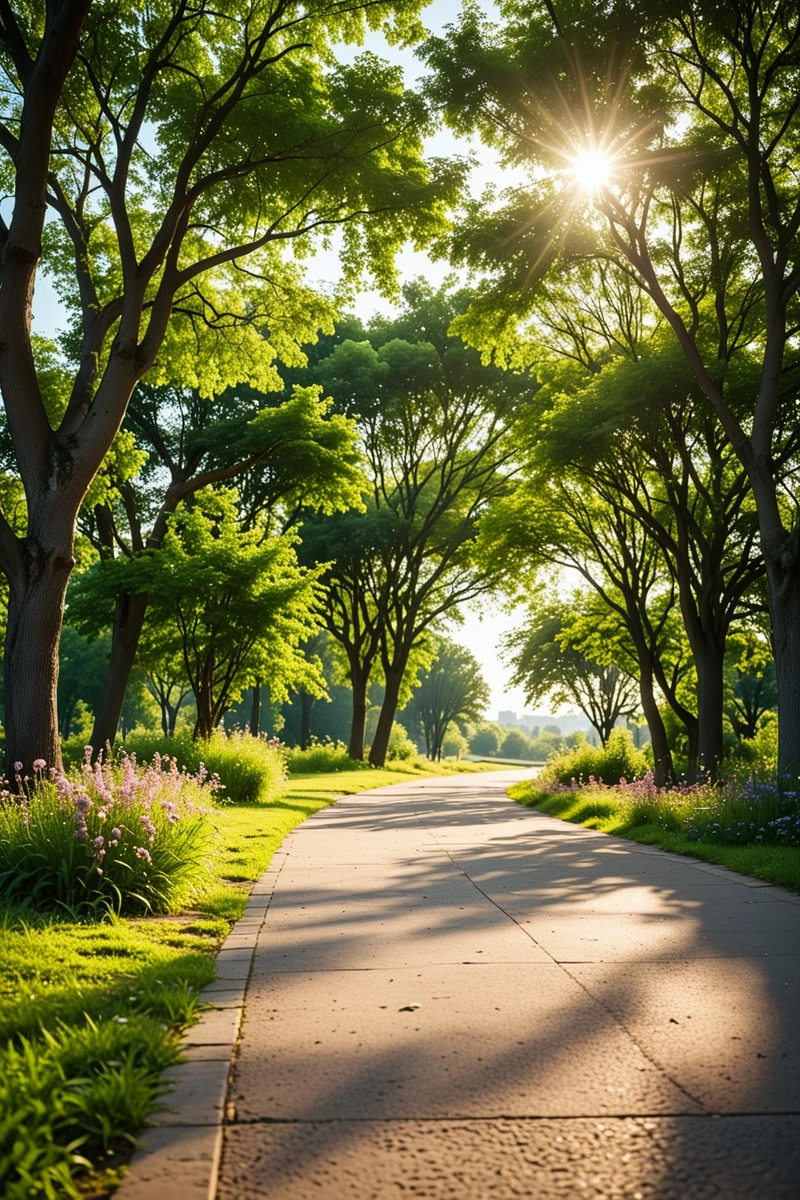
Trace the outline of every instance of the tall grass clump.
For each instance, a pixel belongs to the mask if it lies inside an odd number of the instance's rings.
[[[33,778],[17,776],[17,792],[0,791],[0,899],[42,909],[58,908],[77,915],[111,909],[117,912],[166,912],[192,895],[205,881],[213,828],[206,811],[212,795],[204,770],[193,776],[178,769],[176,762],[155,757],[149,765],[138,766],[134,757],[124,753],[118,761],[91,764],[89,748],[81,769],[70,776],[52,769],[48,773],[42,760],[35,761]]]
[[[623,780],[630,780],[644,777],[650,768],[645,753],[635,747],[630,733],[627,729],[617,728],[612,731],[604,747],[596,747],[584,742],[568,752],[552,756],[540,773],[537,781],[546,784],[571,784],[572,780],[582,781],[597,780],[606,784],[616,784]]]
[[[0,1193],[8,1200],[20,1200],[32,1196],[80,1196],[72,1175],[93,1165],[86,1155],[94,1155],[123,1140],[135,1145],[135,1132],[146,1124],[159,1093],[166,1089],[158,1073],[178,1058],[178,1042],[166,1038],[163,1024],[140,1016],[95,1022],[86,1017],[82,1026],[60,1024],[37,1039],[20,1037],[0,1050]]]
[[[270,739],[263,735],[255,736],[243,731],[226,732],[218,728],[208,739],[193,739],[187,730],[168,738],[153,733],[135,732],[126,739],[125,748],[143,761],[151,759],[154,754],[166,755],[175,759],[179,768],[195,774],[204,768],[219,782],[218,798],[234,803],[265,803],[278,798],[286,777],[285,749],[277,738]]]

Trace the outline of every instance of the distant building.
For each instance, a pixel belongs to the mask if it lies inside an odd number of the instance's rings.
[[[510,710],[501,710],[498,715],[498,722],[501,726],[508,727],[515,727],[517,723],[517,716],[515,712]]]
[[[524,731],[528,737],[533,737],[539,731],[540,723],[534,714],[527,713],[523,713],[519,718],[517,723],[518,727]]]

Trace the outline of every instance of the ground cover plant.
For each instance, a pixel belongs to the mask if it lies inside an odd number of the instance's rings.
[[[187,910],[133,917],[119,916],[105,908],[98,913],[42,912],[6,898],[0,902],[0,1194],[9,1199],[107,1194],[118,1180],[138,1133],[164,1096],[158,1075],[179,1056],[179,1034],[197,1018],[199,990],[214,977],[214,952],[234,921],[242,915],[252,883],[265,869],[287,831],[340,796],[404,780],[411,774],[438,773],[432,764],[403,764],[401,770],[373,769],[298,775],[285,782],[280,794],[262,803],[206,804],[205,818],[213,829],[205,877]]]
[[[593,777],[562,782],[550,775],[512,786],[508,794],[517,801],[566,820],[712,862],[800,891],[800,808],[797,790],[791,787],[778,788],[774,778],[760,778],[744,772],[729,776],[724,782],[657,788],[650,770],[642,778],[607,784]]]

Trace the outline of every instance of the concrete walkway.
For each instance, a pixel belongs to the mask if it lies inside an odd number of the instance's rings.
[[[253,966],[229,1099],[218,1200],[366,1200],[370,1198],[596,1200],[796,1200],[800,1193],[800,1074],[797,1051],[800,897],[712,866],[598,834],[519,807],[504,795],[520,771],[414,782],[348,798],[308,820],[288,837]]]

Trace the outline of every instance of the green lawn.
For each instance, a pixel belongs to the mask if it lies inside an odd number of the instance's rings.
[[[159,1101],[159,1073],[179,1056],[179,1033],[196,1018],[197,992],[214,977],[214,952],[233,921],[242,914],[251,885],[262,873],[287,832],[339,796],[423,776],[453,773],[454,764],[414,764],[399,770],[369,770],[290,777],[280,798],[266,804],[222,806],[214,811],[218,835],[212,865],[212,882],[190,912],[164,917],[77,922],[16,909],[0,912],[0,1134],[0,1193],[6,1200],[77,1195],[108,1195],[140,1130]]]
[[[628,809],[616,805],[613,796],[606,792],[592,794],[590,790],[552,794],[537,791],[535,781],[516,784],[509,789],[509,797],[523,804],[574,823],[639,842],[659,846],[667,850],[725,866],[732,870],[800,891],[800,847],[763,844],[733,845],[690,840],[677,831],[652,823],[631,823]]]

